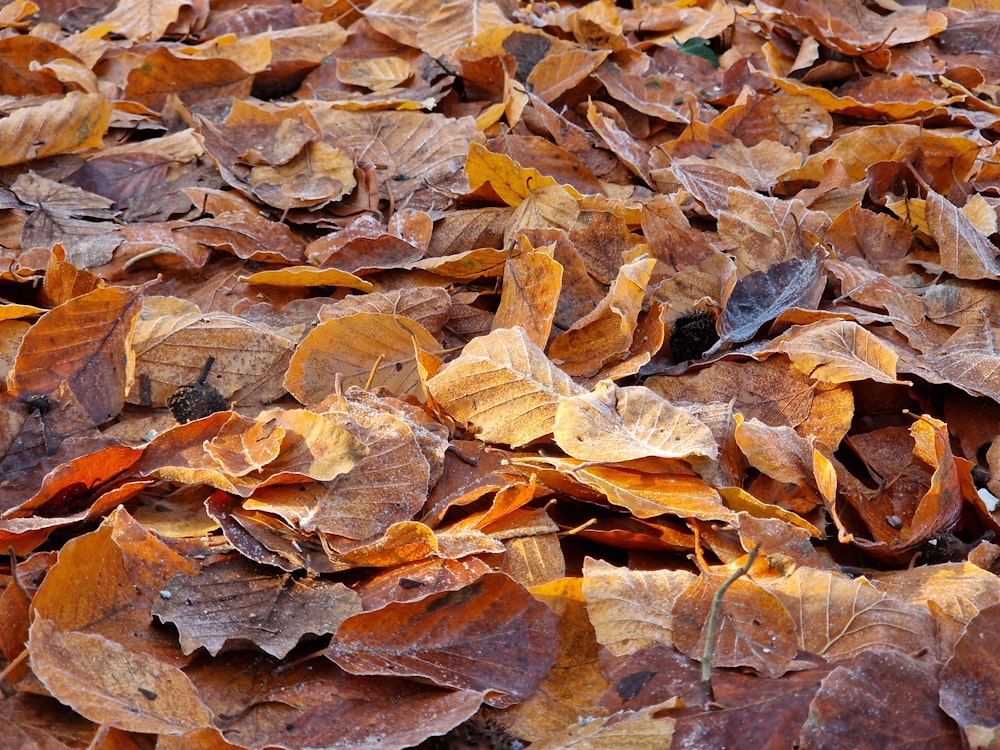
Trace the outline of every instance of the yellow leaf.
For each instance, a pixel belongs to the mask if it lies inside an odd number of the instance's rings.
[[[70,92],[63,97],[34,106],[17,108],[0,121],[0,142],[4,146],[0,154],[0,167],[64,153],[70,153],[100,147],[110,122],[112,106],[102,94]]]
[[[494,154],[478,143],[471,143],[465,169],[469,179],[470,189],[475,190],[488,183],[502,200],[510,206],[517,206],[534,190],[545,186],[558,184],[553,178],[544,176],[533,168],[521,166],[508,156],[501,154]],[[582,197],[574,188],[563,186],[575,198]]]

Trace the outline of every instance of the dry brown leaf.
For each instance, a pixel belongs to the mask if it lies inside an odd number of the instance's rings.
[[[315,414],[305,411],[292,410],[277,412],[262,412],[257,421],[229,412],[222,412],[166,430],[152,440],[136,468],[138,475],[151,475],[178,482],[205,484],[242,497],[248,497],[259,487],[271,484],[295,484],[304,480],[329,481],[347,472],[368,452],[344,427],[342,418],[334,414]],[[247,442],[250,436],[258,438],[257,444]]]
[[[334,632],[345,619],[361,611],[360,597],[341,583],[332,583],[320,580],[295,580],[249,562],[242,557],[207,566],[195,576],[181,575],[167,581],[151,611],[162,623],[170,622],[179,629],[181,650],[187,655],[202,646],[214,657],[224,647],[252,643],[265,652],[279,658],[286,656],[306,633],[321,635]]]
[[[532,594],[560,616],[557,633],[558,645],[554,666],[542,681],[537,692],[527,700],[505,711],[504,720],[511,733],[526,740],[534,740],[554,734],[587,716],[592,715],[593,707],[609,687],[608,681],[602,673],[597,659],[599,646],[588,616],[588,606],[581,589],[583,580],[579,578],[564,578],[531,589]]]
[[[614,655],[628,655],[657,644],[672,645],[674,641],[673,632],[675,625],[672,613],[674,604],[682,593],[695,579],[695,575],[688,571],[676,570],[636,571],[618,567],[588,557],[584,562],[582,590],[587,602],[587,609],[598,641]]]
[[[269,403],[284,393],[280,372],[292,355],[293,341],[266,325],[252,323],[242,318],[220,312],[171,314],[154,315],[138,322],[132,344],[136,356],[135,379],[128,394],[129,403],[163,406],[178,387],[197,380],[207,359],[214,358],[208,380],[227,400],[253,404]]]
[[[124,0],[116,5],[112,11],[103,17],[102,22],[111,26],[114,32],[134,41],[153,41],[162,37],[170,25],[178,20],[182,8],[191,8],[192,0],[170,0],[164,3],[157,0]]]
[[[441,350],[438,341],[417,322],[400,315],[362,312],[326,321],[315,328],[300,342],[292,357],[284,380],[285,388],[305,405],[317,404],[334,392],[336,374],[341,373],[344,386],[363,385],[370,380],[374,387],[383,386],[400,395],[421,393],[416,361],[416,349],[432,353]]]
[[[483,441],[519,446],[551,433],[560,397],[584,393],[566,374],[552,364],[531,340],[523,328],[497,329],[469,343],[459,357],[447,364],[426,384],[437,403],[452,417],[470,427]]]
[[[681,517],[734,522],[737,515],[722,504],[718,492],[695,474],[679,470],[667,473],[662,463],[656,462],[650,467],[654,473],[629,468],[596,465],[573,458],[519,457],[515,463],[528,467],[552,467],[578,482],[603,494],[611,504],[625,508],[638,518],[652,518],[666,513]]]
[[[417,602],[390,604],[383,609],[349,617],[338,631],[327,652],[328,657],[350,672],[356,674],[413,676],[427,679],[439,685],[487,692],[490,704],[505,706],[526,698],[535,691],[554,660],[556,615],[506,575],[491,572],[476,582],[457,591],[433,595]]]
[[[955,647],[955,652],[947,662],[941,676],[941,708],[959,724],[970,746],[976,748],[986,748],[994,745],[1000,733],[1000,718],[995,705],[989,698],[996,665],[996,651],[985,645],[994,637],[1000,606],[994,605],[983,610],[972,619]]]
[[[343,150],[321,143],[308,143],[300,154],[280,166],[255,166],[250,171],[249,180],[253,194],[269,205],[285,211],[292,209],[305,208],[312,210],[341,199],[353,191],[357,184],[354,174],[354,162]]]
[[[109,126],[112,106],[102,94],[70,92],[66,96],[39,104],[20,107],[0,121],[0,140],[7,145],[0,157],[0,167],[64,153],[72,153],[99,147]]]
[[[177,96],[187,105],[220,97],[248,98],[252,84],[252,78],[248,72],[235,63],[225,59],[203,60],[175,56],[165,48],[159,48],[129,72],[125,93],[129,100],[137,102],[154,111],[161,111],[170,96]]]
[[[886,383],[895,383],[897,356],[893,350],[860,325],[849,321],[823,321],[794,329],[789,335],[784,336],[768,345],[767,350],[785,353],[797,369],[817,382],[840,383],[866,379]]]
[[[656,260],[646,255],[622,265],[607,295],[596,308],[587,315],[575,322],[569,330],[552,341],[548,350],[550,358],[562,369],[574,376],[594,375],[600,371],[603,365],[627,352],[631,345],[641,306]]]
[[[146,653],[132,651],[121,644],[97,634],[60,630],[50,621],[39,617],[32,624],[29,640],[33,655],[32,668],[50,692],[82,715],[98,723],[116,726],[127,731],[173,735],[212,725],[212,714],[202,701],[195,687],[178,667],[153,659]]]
[[[777,678],[790,668],[798,650],[794,639],[795,623],[779,598],[765,588],[746,578],[738,578],[727,588],[719,609],[717,631],[712,654],[712,664],[717,667],[750,667],[764,675]],[[732,572],[728,567],[701,573],[674,601],[671,616],[674,623],[673,641],[676,648],[694,659],[700,658],[704,652],[708,618],[715,592]],[[739,566],[734,562],[730,567],[734,569]]]
[[[62,381],[66,381],[94,424],[100,424],[119,413],[124,403],[125,393],[133,382],[135,361],[130,343],[141,305],[141,294],[138,288],[110,287],[96,290],[75,298],[46,313],[24,336],[12,369],[8,376],[8,387],[23,394],[47,395],[53,393]]]
[[[559,296],[563,271],[562,266],[552,258],[553,246],[534,248],[525,236],[521,238],[522,251],[506,263],[504,274],[503,292],[493,324],[493,329],[522,327],[535,345],[543,349],[548,341]]]

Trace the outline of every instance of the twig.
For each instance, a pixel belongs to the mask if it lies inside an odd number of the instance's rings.
[[[709,701],[714,701],[714,693],[711,681],[711,663],[714,641],[722,598],[726,590],[739,578],[747,573],[759,554],[759,547],[755,546],[749,552],[745,563],[728,577],[720,586],[713,596],[708,619],[704,653],[701,661],[702,673],[702,683]]]

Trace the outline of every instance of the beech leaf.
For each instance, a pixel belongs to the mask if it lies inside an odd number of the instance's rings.
[[[454,418],[468,425],[485,441],[520,446],[552,432],[560,397],[581,394],[585,391],[548,360],[543,352],[530,339],[523,328],[497,329],[468,343],[461,356],[446,365],[426,384],[437,402]]]

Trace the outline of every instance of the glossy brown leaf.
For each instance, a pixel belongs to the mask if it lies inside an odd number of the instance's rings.
[[[327,653],[330,658],[352,673],[423,677],[439,685],[489,692],[491,704],[505,705],[522,700],[532,693],[551,665],[555,654],[555,614],[504,574],[488,574],[475,583],[453,592],[433,595],[417,602],[388,605],[383,609],[349,618],[339,629]]]
[[[111,287],[95,290],[67,302],[42,316],[23,338],[14,366],[8,377],[9,387],[25,394],[49,395],[65,380],[94,423],[99,424],[118,414],[124,403],[124,396],[134,377],[135,360],[130,343],[141,305],[140,291],[134,288]]]

